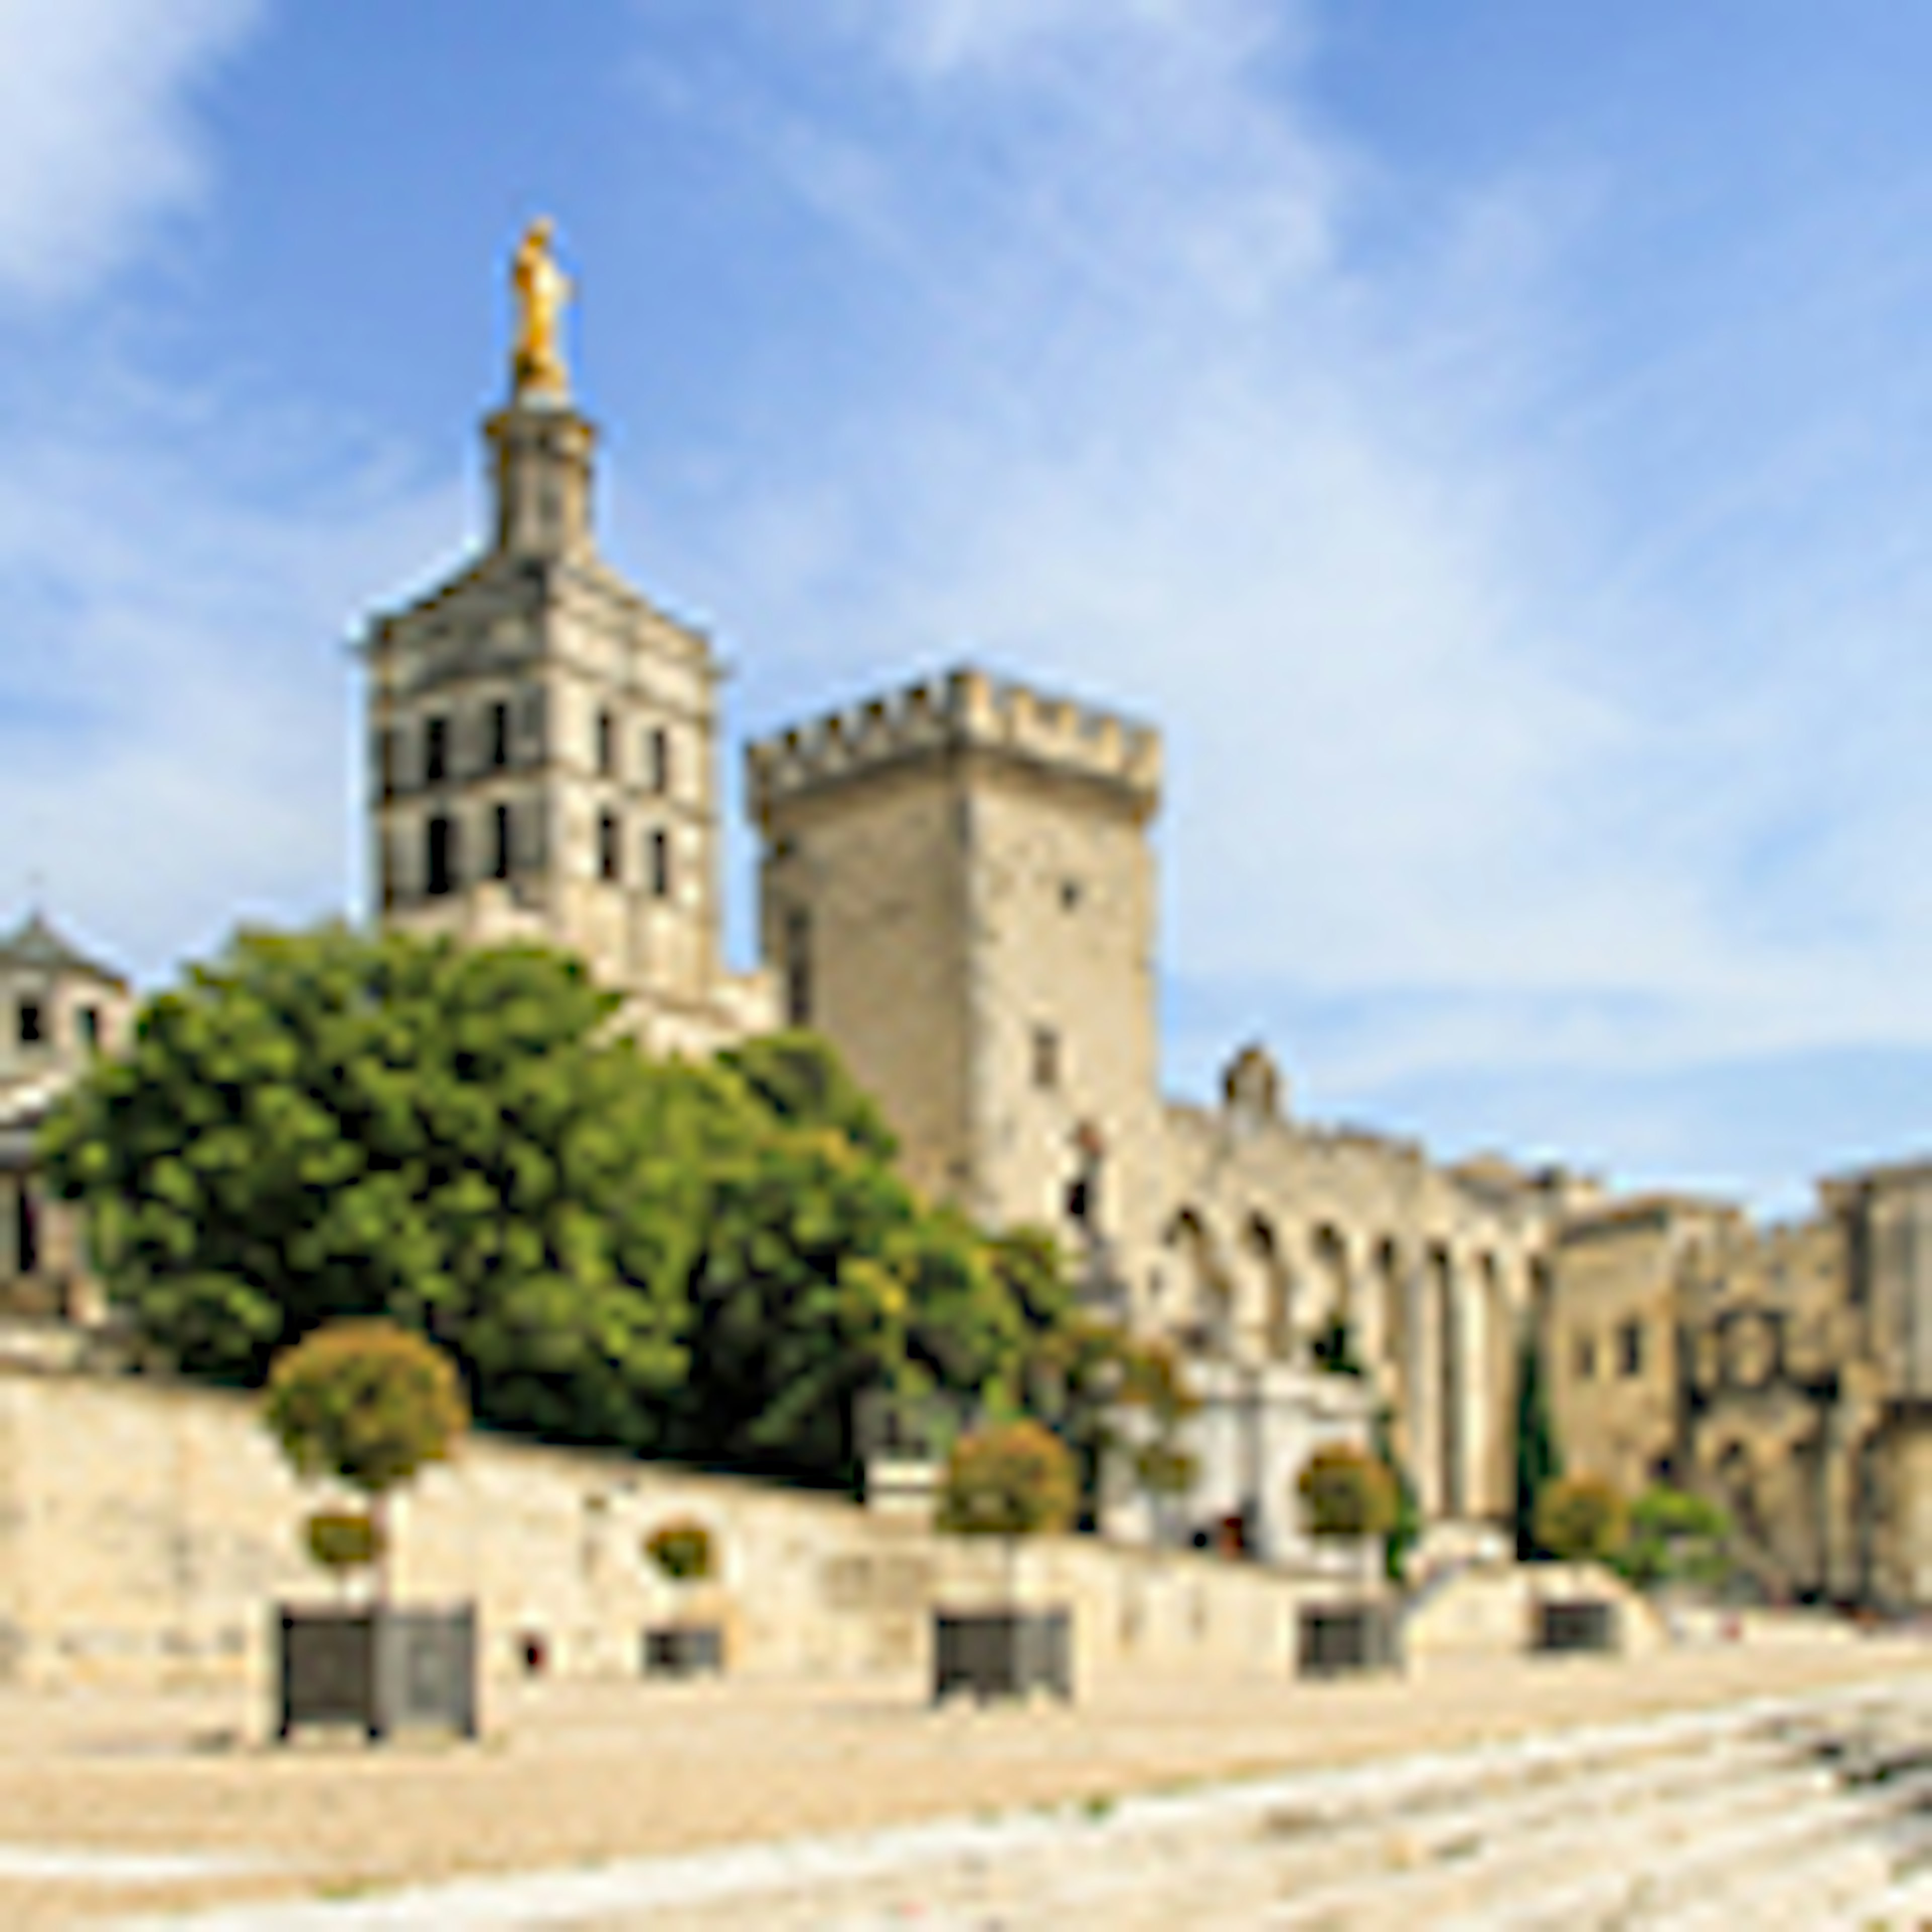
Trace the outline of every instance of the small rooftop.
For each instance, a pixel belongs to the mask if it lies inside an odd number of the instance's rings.
[[[13,968],[49,972],[79,974],[124,991],[128,983],[123,976],[81,952],[55,928],[37,909],[12,934],[0,937],[0,968]]]

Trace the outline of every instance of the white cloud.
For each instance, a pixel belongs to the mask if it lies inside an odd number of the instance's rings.
[[[186,103],[192,87],[244,40],[261,15],[263,0],[0,0],[0,295],[37,304],[72,296],[93,286],[152,236],[154,218],[194,205],[206,190],[208,172]]]
[[[1768,470],[1647,500],[1655,556],[1706,556],[1713,524],[1753,566],[1709,583],[1631,566],[1577,422],[1592,398],[1566,392],[1565,256],[1615,187],[1602,176],[1495,181],[1454,195],[1388,177],[1310,119],[1297,84],[1303,10],[995,0],[878,0],[844,13],[920,104],[842,164],[849,178],[897,184],[896,208],[868,191],[850,243],[928,328],[916,368],[850,423],[808,436],[809,473],[730,478],[748,501],[703,538],[698,577],[733,586],[733,627],[749,640],[787,639],[790,659],[752,676],[766,716],[967,652],[1157,718],[1170,744],[1166,958],[1190,984],[1270,985],[1276,1010],[1346,997],[1385,1001],[1374,1037],[1332,1034],[1329,1084],[1370,1084],[1456,1064],[1631,1066],[1869,1040],[1932,1040],[1932,896],[1907,889],[1898,860],[1928,788],[1904,751],[1912,711],[1847,706],[1834,683],[1847,651],[1879,680],[1914,678],[1898,598],[1820,638],[1792,634],[1792,610],[1816,583],[1796,544],[1750,554],[1762,504],[1794,480]],[[1651,417],[1612,412],[1638,451]],[[807,202],[834,223],[850,211],[822,194]]]
[[[148,977],[213,947],[239,919],[290,923],[344,910],[361,860],[359,803],[346,782],[361,766],[349,643],[375,587],[414,579],[462,526],[456,492],[417,488],[296,418],[258,425],[277,447],[275,488],[265,491],[262,466],[212,423],[197,433],[171,403],[152,413],[124,403],[110,421],[42,422],[15,440],[0,482],[0,578],[11,606],[9,647],[0,662],[0,825],[7,827],[7,876],[0,877],[0,918],[38,873],[56,920],[71,920],[129,969]]]

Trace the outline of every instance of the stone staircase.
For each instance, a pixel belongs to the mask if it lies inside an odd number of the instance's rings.
[[[1701,1932],[1843,1928],[1860,1932],[1932,1927],[1932,1677],[1879,1687],[1583,1730],[1481,1748],[1146,1798],[989,1828],[982,1846],[755,1904],[760,1927],[860,1932],[916,1922],[926,1932],[998,1926],[1201,1932],[1460,1932],[1479,1928],[1594,1932],[1639,1928]],[[747,1923],[718,1903],[712,1910],[650,1922],[695,1928]]]

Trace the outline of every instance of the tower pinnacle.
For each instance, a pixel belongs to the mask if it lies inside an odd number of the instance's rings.
[[[556,263],[550,248],[554,224],[548,216],[539,216],[530,223],[512,260],[512,282],[518,314],[512,366],[512,394],[517,401],[539,399],[563,403],[568,400],[568,374],[562,352],[561,332],[562,311],[572,293],[572,282]]]
[[[562,348],[562,317],[572,285],[550,253],[554,224],[547,216],[531,221],[513,256],[510,280],[517,310],[509,400],[484,425],[493,456],[497,550],[524,556],[555,558],[586,554],[593,548],[590,500],[596,430],[574,406]]]

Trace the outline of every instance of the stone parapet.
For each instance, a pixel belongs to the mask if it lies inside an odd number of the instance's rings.
[[[884,767],[949,751],[972,750],[1118,789],[1142,816],[1150,815],[1159,802],[1162,750],[1157,731],[1108,712],[1048,696],[968,668],[820,718],[752,744],[746,748],[748,790],[758,821],[768,826],[773,808],[796,796]]]

